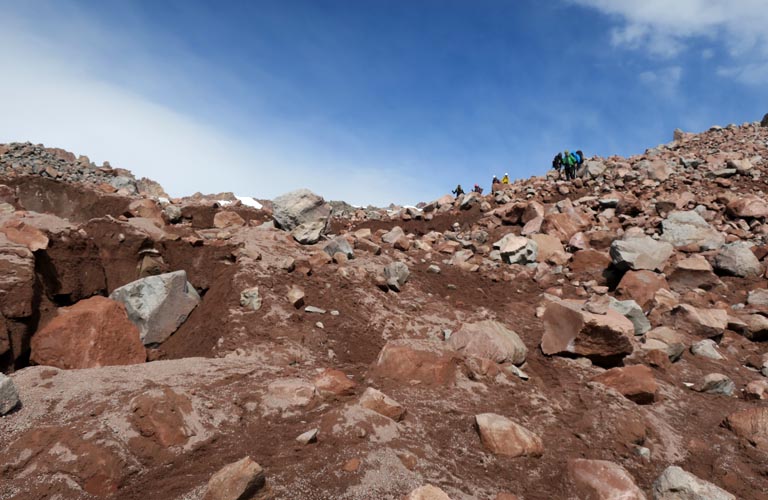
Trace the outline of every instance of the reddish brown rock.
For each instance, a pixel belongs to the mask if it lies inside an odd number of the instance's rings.
[[[249,457],[245,457],[237,462],[227,465],[212,476],[208,483],[203,500],[256,500],[268,498],[265,475],[261,466]]]
[[[406,410],[399,403],[376,389],[368,387],[360,398],[359,405],[375,412],[399,422],[405,416]]]
[[[25,246],[9,241],[4,234],[0,233],[0,274],[3,278],[0,282],[0,313],[7,318],[23,318],[32,315],[32,302],[35,291],[35,265],[33,253]]]
[[[218,229],[243,227],[245,224],[244,220],[238,213],[230,211],[220,211],[215,214],[213,221],[214,228],[220,228]]]
[[[646,500],[646,496],[635,483],[633,478],[624,468],[617,464],[609,461],[599,460],[574,459],[568,461],[567,469],[569,476],[575,487],[574,492],[580,500]]]
[[[610,308],[605,315],[595,314],[582,310],[582,303],[578,301],[559,301],[549,303],[546,307],[542,320],[544,324],[544,333],[541,343],[542,352],[547,355],[564,354],[575,354],[588,357],[599,363],[604,362],[613,363],[631,353],[633,349],[630,339],[634,334],[634,327],[629,319]]]
[[[90,368],[104,366],[143,363],[146,359],[146,351],[141,341],[137,327],[129,320],[123,304],[104,297],[97,296],[79,302],[73,306],[58,309],[58,315],[34,335],[31,344],[31,360],[36,364],[53,366],[65,369]]]
[[[580,276],[585,275],[593,279],[600,281],[605,281],[604,274],[611,264],[611,259],[607,252],[590,249],[577,251],[573,256],[570,265],[571,270],[576,274]]]
[[[762,406],[739,411],[731,414],[726,419],[724,423],[726,427],[730,429],[738,436],[746,440],[755,447],[764,451],[768,451],[768,406]]]
[[[720,309],[709,309],[697,308],[687,304],[681,304],[673,309],[672,313],[676,328],[694,335],[702,337],[715,337],[723,334],[728,324],[728,316],[727,311]]]
[[[536,242],[538,248],[537,255],[537,261],[549,263],[555,265],[565,265],[568,261],[570,256],[566,252],[561,242],[557,237],[547,234],[533,234],[530,239]]]
[[[171,447],[184,445],[194,432],[187,425],[184,417],[193,414],[192,403],[188,397],[167,387],[151,389],[133,399],[130,404],[130,415],[129,420],[137,435],[130,443],[131,447],[140,455],[152,456],[158,454]]]
[[[563,243],[568,243],[571,238],[577,233],[583,230],[587,227],[583,220],[578,216],[572,213],[558,213],[546,215],[541,229],[543,233],[554,235]]]
[[[146,198],[143,198],[132,201],[128,208],[128,212],[134,217],[140,217],[162,222],[163,220],[163,211],[156,201]]]
[[[4,233],[8,240],[12,242],[26,247],[33,252],[47,248],[49,244],[49,240],[45,233],[39,229],[24,223],[23,221],[14,219],[5,223],[0,229],[0,232]]]
[[[475,415],[476,425],[482,442],[486,449],[495,454],[512,457],[527,456],[540,456],[543,452],[543,443],[540,437],[509,419],[500,415],[489,413]]]
[[[407,383],[419,383],[431,385],[448,385],[454,383],[459,361],[455,352],[446,348],[439,342],[424,340],[398,340],[394,341],[388,341],[382,349],[372,369],[374,376],[392,379]]]
[[[727,210],[728,214],[734,217],[745,218],[764,218],[768,217],[768,204],[764,198],[752,195],[747,195],[736,198],[727,205]]]
[[[672,289],[680,293],[696,288],[700,288],[706,290],[712,290],[723,286],[722,282],[714,272],[712,267],[705,257],[698,255],[694,255],[690,257],[679,261],[675,265],[672,272],[668,277],[668,281]]]
[[[616,289],[617,296],[623,299],[633,299],[641,308],[645,310],[659,289],[670,289],[664,276],[651,271],[644,270],[638,271],[628,271],[623,277]]]
[[[329,368],[322,371],[313,381],[313,382],[319,393],[323,394],[342,395],[353,395],[356,384],[347,377],[345,373],[339,370]]]
[[[527,354],[527,349],[525,345],[517,334],[500,323],[492,320],[486,320],[481,322],[464,324],[458,331],[451,335],[448,344],[451,348],[473,357],[489,359],[497,363],[510,362],[519,366],[525,361]]]
[[[619,392],[627,398],[639,404],[650,404],[654,402],[658,389],[658,385],[653,375],[653,371],[648,367],[644,365],[632,365],[632,366],[612,368],[601,374],[593,378],[592,380],[612,388]]]

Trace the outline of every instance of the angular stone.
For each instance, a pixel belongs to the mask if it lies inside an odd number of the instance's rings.
[[[735,383],[730,378],[725,375],[717,373],[713,373],[705,376],[703,380],[694,386],[693,390],[700,392],[711,394],[722,394],[728,396],[732,396],[735,389]]]
[[[485,413],[474,416],[481,440],[486,449],[495,454],[512,457],[527,456],[541,456],[543,452],[543,443],[540,437],[509,419],[500,415],[491,413]]]
[[[267,409],[282,411],[307,407],[314,401],[317,391],[314,385],[304,380],[296,378],[287,378],[273,381],[267,387],[267,394],[262,402]]]
[[[384,275],[388,285],[392,289],[396,291],[400,291],[409,278],[410,272],[407,265],[404,262],[396,261],[389,264],[384,267]]]
[[[619,301],[611,298],[610,307],[624,316],[631,321],[634,327],[634,331],[635,335],[642,335],[651,330],[651,324],[640,306],[633,300],[629,300]]]
[[[319,221],[309,222],[301,224],[290,231],[292,237],[299,243],[303,245],[311,245],[317,243],[325,232],[327,227],[325,222]]]
[[[601,460],[573,459],[567,463],[568,474],[575,486],[574,492],[579,499],[590,500],[646,500],[646,496],[636,484],[631,475],[621,466],[613,462]]]
[[[312,429],[305,432],[300,435],[295,440],[301,444],[306,445],[312,443],[317,442],[318,435],[319,431],[318,429]]]
[[[734,242],[723,246],[716,256],[714,261],[715,269],[724,274],[740,277],[756,277],[763,274],[763,269],[758,259],[751,250],[749,245],[743,242]]]
[[[46,249],[49,244],[49,239],[44,232],[37,228],[27,224],[20,220],[11,220],[3,224],[0,228],[0,232],[4,233],[8,240],[12,242],[26,247],[33,252]]]
[[[746,218],[764,218],[768,217],[768,204],[763,198],[752,195],[747,195],[743,196],[740,196],[727,204],[727,213],[733,217]]]
[[[369,386],[364,392],[360,398],[359,403],[362,407],[366,408],[396,421],[402,420],[406,412],[405,408],[399,403],[381,392]]]
[[[124,304],[129,318],[139,329],[142,342],[147,345],[163,342],[180,327],[200,301],[200,297],[194,288],[187,280],[186,271],[177,271],[156,276],[152,276],[135,281],[116,289],[110,294],[110,298]]]
[[[491,320],[486,320],[481,322],[464,324],[458,331],[452,334],[448,342],[449,347],[472,357],[488,359],[498,363],[510,362],[518,366],[525,361],[527,354],[527,348],[518,335],[499,322]]]
[[[762,406],[739,411],[731,414],[727,417],[724,423],[726,427],[730,429],[738,436],[746,440],[751,444],[761,450],[768,451],[768,406]]]
[[[694,255],[676,263],[672,272],[667,279],[672,289],[676,291],[683,292],[696,288],[700,288],[706,290],[710,290],[724,286],[722,282],[714,273],[712,267],[704,256],[698,255]]]
[[[727,311],[720,309],[700,309],[687,304],[682,304],[677,306],[673,310],[673,318],[677,328],[701,337],[715,337],[723,334],[728,325],[728,316]]]
[[[568,261],[570,256],[566,251],[559,239],[551,235],[545,234],[535,234],[530,237],[537,244],[537,262],[543,262],[550,263],[554,265],[565,265]]]
[[[614,266],[621,270],[662,270],[674,250],[670,244],[657,241],[647,236],[637,237],[622,240],[616,240],[611,244],[610,253]]]
[[[714,340],[708,339],[704,339],[694,343],[691,347],[691,352],[695,355],[715,360],[720,360],[724,359],[722,355],[718,352],[717,348],[717,344]]]
[[[289,291],[286,296],[289,302],[296,308],[300,308],[304,305],[305,295],[304,291],[300,288],[294,285]]]
[[[653,371],[648,367],[644,365],[632,365],[625,367],[619,367],[610,369],[599,375],[595,376],[592,380],[612,388],[620,393],[627,398],[639,404],[650,404],[655,401],[658,385],[653,375]]]
[[[344,254],[348,259],[354,258],[354,251],[349,241],[343,236],[337,236],[328,242],[322,249],[329,255],[333,257],[335,254],[340,253]]]
[[[260,310],[262,306],[262,299],[260,295],[258,287],[253,287],[242,291],[240,295],[240,306],[256,311]]]
[[[7,318],[24,318],[32,315],[32,304],[35,292],[35,259],[31,251],[25,246],[9,241],[4,234],[0,233],[0,313]]]
[[[698,247],[702,250],[710,250],[717,249],[725,243],[725,237],[713,228],[695,211],[685,211],[683,212],[672,212],[662,223],[662,233],[661,240],[671,243],[674,247],[689,247],[694,246]]]
[[[304,224],[320,224],[320,233],[324,233],[329,218],[331,213],[330,207],[326,204],[323,198],[306,189],[301,189],[280,196],[274,199],[272,203],[273,211],[273,218],[277,226],[282,229],[288,231],[292,231],[296,228]]]
[[[261,498],[266,488],[266,480],[264,472],[260,465],[248,456],[224,467],[213,475],[209,481],[202,500],[254,500]]]
[[[729,328],[743,335],[747,338],[756,342],[768,340],[768,318],[759,314],[750,314],[746,315],[740,316],[738,324],[731,324],[729,321]]]
[[[245,226],[245,221],[238,213],[230,211],[219,211],[214,215],[213,226],[220,229],[229,228],[236,228]]]
[[[390,231],[386,233],[381,236],[381,240],[386,243],[394,244],[398,239],[407,237],[404,231],[400,226],[394,226]]]
[[[339,370],[329,368],[322,371],[313,381],[317,391],[323,394],[330,394],[339,396],[344,395],[352,395],[356,386],[354,382],[347,377],[345,373]]]
[[[641,309],[645,309],[652,300],[658,290],[663,288],[670,289],[665,277],[651,271],[642,270],[640,271],[629,271],[625,273],[616,289],[617,296],[627,299],[632,299],[638,304]]]
[[[524,264],[536,262],[538,249],[536,242],[524,237],[509,234],[493,244],[494,248],[499,250],[503,261],[509,264]]]
[[[413,381],[429,385],[447,385],[455,383],[455,378],[457,371],[458,360],[455,352],[444,347],[442,342],[423,340],[392,340],[385,344],[373,366],[372,372],[376,376],[408,383]]]
[[[451,498],[440,488],[430,485],[426,485],[415,489],[403,498],[403,500],[451,500]]]
[[[653,500],[737,500],[735,496],[709,482],[703,480],[684,470],[677,466],[668,466],[653,484]]]
[[[546,355],[563,354],[569,353],[588,357],[597,362],[614,362],[631,353],[633,349],[630,339],[634,334],[634,325],[620,313],[610,309],[605,315],[597,315],[581,310],[581,303],[566,301],[550,302],[546,307],[542,320],[544,324],[544,333],[541,343],[542,352]]]
[[[768,289],[763,288],[759,289],[753,290],[748,293],[747,304],[758,307],[763,307],[768,308]]]
[[[31,346],[31,361],[40,365],[53,366],[64,369],[78,369],[142,363],[146,361],[146,351],[140,339],[139,329],[131,322],[122,303],[98,296],[80,301],[73,306],[59,308],[56,316],[32,337]]]
[[[19,397],[16,388],[12,379],[4,374],[0,373],[0,416],[7,414],[17,406],[19,402]]]
[[[768,399],[768,380],[756,380],[748,383],[745,389],[745,398],[748,400],[764,400]]]

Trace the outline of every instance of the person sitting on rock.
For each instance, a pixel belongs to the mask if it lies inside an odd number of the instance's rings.
[[[478,184],[475,184],[473,190],[473,192],[480,194],[482,194],[483,190]]]
[[[509,175],[510,174],[506,173],[505,174],[501,181],[502,184],[509,184],[510,182]]]
[[[455,190],[452,191],[453,194],[457,197],[458,197],[464,194],[464,192],[460,184],[458,184]]]

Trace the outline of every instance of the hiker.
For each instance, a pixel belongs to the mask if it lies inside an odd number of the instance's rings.
[[[584,162],[584,155],[582,151],[577,149],[576,153],[577,159],[577,170],[581,168]]]
[[[575,178],[575,168],[577,161],[574,155],[567,150],[563,153],[563,162],[565,171],[566,179],[571,180]]]
[[[563,167],[563,159],[562,155],[559,151],[554,157],[552,163],[552,165],[553,169],[557,171],[558,175],[559,176],[561,168]]]
[[[457,197],[461,196],[465,193],[464,192],[460,184],[458,184],[455,190],[452,191],[453,194]]]
[[[510,183],[509,174],[507,173],[505,173],[501,181],[502,184],[508,184]]]
[[[482,194],[483,190],[478,184],[475,184],[473,190],[473,192],[480,194]]]
[[[501,182],[495,174],[492,180],[492,185],[494,184],[498,184]]]

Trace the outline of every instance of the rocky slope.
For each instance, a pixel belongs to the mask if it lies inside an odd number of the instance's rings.
[[[768,247],[768,128],[756,123],[712,129],[697,135],[675,132],[674,141],[632,158],[591,158],[571,183],[553,173],[497,187],[488,196],[445,197],[415,209],[334,209],[306,189],[277,198],[258,211],[224,195],[169,199],[157,183],[60,151],[27,144],[0,145],[0,368],[0,499],[246,499],[401,499],[768,499],[768,294],[766,274]]]

